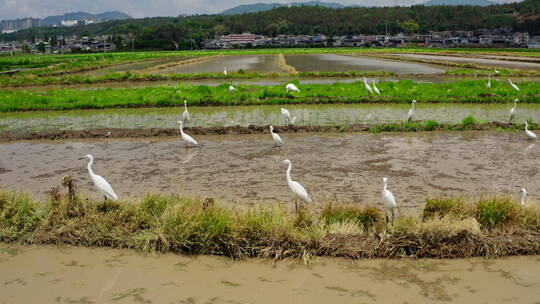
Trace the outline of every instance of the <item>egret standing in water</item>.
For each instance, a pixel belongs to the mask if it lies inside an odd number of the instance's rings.
[[[415,113],[415,108],[416,100],[412,100],[411,107],[411,108],[408,112],[407,120],[410,122],[413,120]]]
[[[191,117],[188,111],[187,106],[187,102],[188,101],[184,100],[184,110],[182,114],[181,120],[184,122],[187,122],[191,120]]]
[[[372,89],[367,82],[367,80],[365,76],[364,78],[364,85],[367,91],[371,94],[373,94],[373,90]]]
[[[301,198],[300,199],[309,203],[313,203],[304,187],[299,183],[295,181],[292,180],[291,175],[292,165],[290,160],[287,159],[282,162],[282,164],[288,164],[288,167],[286,175],[287,175],[287,181],[289,186],[291,190],[295,196],[295,210],[298,211],[298,209],[297,198]]]
[[[290,124],[288,123],[294,124],[296,120],[296,117],[291,117],[291,116],[290,112],[286,109],[285,108],[281,108],[281,115],[285,116],[286,120],[286,125]]]
[[[515,89],[515,90],[520,91],[519,87],[513,83],[511,79],[508,79],[509,84]]]
[[[510,110],[510,115],[509,119],[511,123],[512,122],[515,116],[517,109],[517,105],[518,99],[515,99],[514,101],[514,105]]]
[[[491,73],[489,73],[488,76],[488,81],[486,85],[487,88],[490,89],[491,89]]]
[[[388,218],[387,211],[389,210],[391,211],[392,221],[392,227],[394,223],[394,216],[396,207],[397,209],[397,204],[395,199],[391,191],[387,189],[387,183],[388,179],[384,176],[383,181],[382,199],[385,210],[386,223],[387,222],[388,224]]]
[[[375,83],[375,80],[372,80],[373,89],[377,95],[380,95],[380,92]]]
[[[270,130],[274,143],[274,148],[277,147],[281,147],[283,143],[283,142],[279,134],[275,133],[272,125],[269,126]]]
[[[528,129],[528,123],[529,122],[525,121],[525,132],[529,140],[536,140],[537,137],[535,133],[529,130]]]
[[[521,189],[519,193],[521,194],[521,205],[525,205],[525,200],[528,193],[526,189],[525,188],[521,188]]]
[[[81,160],[85,159],[89,160],[87,167],[88,171],[89,174],[94,184],[99,191],[105,196],[105,200],[108,198],[112,200],[113,201],[117,201],[118,197],[113,190],[111,186],[104,178],[99,175],[94,174],[93,169],[92,171],[92,166],[94,159],[92,155],[88,154],[82,158],[79,159]]]
[[[181,137],[186,143],[186,147],[193,146],[197,146],[198,144],[198,142],[189,135],[183,132],[183,125],[182,121],[178,121],[180,129]]]
[[[286,90],[287,92],[292,91],[297,92],[299,93],[300,91],[298,87],[294,84],[292,83],[290,83],[286,85]]]

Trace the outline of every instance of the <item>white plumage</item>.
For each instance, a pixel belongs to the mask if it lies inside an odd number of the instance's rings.
[[[286,118],[286,122],[287,126],[290,122],[290,124],[294,124],[296,120],[296,117],[291,117],[291,116],[290,112],[286,109],[285,108],[281,108],[281,115],[282,115]]]
[[[191,120],[191,117],[188,111],[187,106],[187,102],[188,101],[184,100],[184,111],[183,111],[181,120],[184,122],[187,122]]]
[[[382,199],[385,210],[386,217],[386,221],[388,222],[388,218],[386,213],[389,209],[391,211],[392,219],[392,224],[393,226],[395,209],[397,208],[397,204],[395,199],[391,191],[387,189],[387,183],[388,179],[384,176],[383,181]]]
[[[510,119],[509,117],[510,122],[512,122],[514,118],[517,111],[517,105],[518,99],[515,99],[514,101],[514,105],[510,110]]]
[[[104,178],[99,175],[94,174],[94,173],[91,166],[92,166],[94,159],[92,155],[88,154],[83,158],[81,159],[88,159],[89,161],[88,165],[87,166],[88,172],[94,184],[98,189],[105,197],[110,199],[113,201],[117,201],[118,197],[114,191],[111,186]]]
[[[297,197],[309,203],[313,203],[304,187],[299,183],[295,181],[293,181],[290,174],[292,169],[292,165],[290,160],[287,159],[282,162],[282,164],[288,164],[288,167],[286,175],[287,175],[287,181],[289,186],[291,190],[295,196],[295,207],[297,211],[297,207],[296,198]]]
[[[197,146],[198,144],[198,142],[193,138],[189,135],[183,132],[183,125],[182,121],[178,121],[178,122],[180,126],[180,131],[182,140],[184,140],[187,144],[187,146],[193,145],[191,146]]]
[[[223,74],[226,75],[227,75],[227,69],[225,66]]]
[[[270,124],[270,130],[274,143],[274,147],[278,147],[282,146],[283,142],[279,134],[275,133],[274,133],[272,124],[271,126]]]
[[[364,85],[367,91],[371,94],[373,94],[373,90],[372,89],[367,82],[367,80],[364,76]]]
[[[515,89],[515,90],[520,91],[519,87],[513,83],[511,79],[508,79],[509,84]]]
[[[525,188],[521,188],[521,189],[519,193],[521,194],[521,205],[525,205],[525,200],[528,193],[526,189]]]
[[[409,122],[413,120],[415,112],[415,108],[416,100],[413,100],[411,104],[412,107],[411,108],[408,112],[408,114],[407,119]]]
[[[373,87],[373,89],[377,95],[380,95],[380,92],[375,83],[375,80],[372,81]]]
[[[486,85],[487,88],[490,89],[491,89],[491,75],[489,72],[488,77],[488,81]]]
[[[287,92],[291,91],[300,92],[299,88],[294,84],[292,83],[290,83],[286,85],[286,90]]]
[[[535,140],[537,137],[535,133],[529,130],[528,129],[528,123],[529,122],[525,121],[525,132],[528,138],[528,139],[533,140]]]
[[[234,93],[236,90],[234,86],[233,88],[232,84],[230,87],[229,85],[229,91],[230,93]]]

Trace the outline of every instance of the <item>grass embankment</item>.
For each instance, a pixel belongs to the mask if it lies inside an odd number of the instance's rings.
[[[281,52],[279,55],[278,53],[278,65],[282,71],[288,74],[293,75],[297,75],[298,73],[298,72],[294,66],[288,65],[284,56]]]
[[[309,133],[318,132],[341,133],[350,133],[369,132],[373,133],[390,132],[411,132],[434,131],[467,131],[471,130],[520,131],[524,131],[524,124],[516,124],[500,122],[480,122],[470,115],[459,124],[440,123],[434,120],[411,122],[392,123],[373,125],[358,124],[348,125],[318,126],[300,126],[296,125],[282,126],[274,126],[275,131],[281,134],[292,133]],[[73,139],[118,138],[138,138],[179,136],[178,128],[157,128],[145,129],[123,128],[101,128],[78,130],[67,130],[49,129],[26,131],[3,131],[0,126],[0,141],[5,142],[19,140],[40,140],[45,139],[50,140]],[[245,127],[240,126],[218,127],[187,127],[183,129],[194,136],[205,135],[221,135],[225,134],[234,135],[261,134],[268,133],[269,126],[251,126]],[[540,125],[529,120],[529,130],[539,129]]]
[[[426,258],[457,258],[479,256],[502,256],[540,253],[540,207],[536,204],[520,205],[511,197],[485,197],[473,202],[464,198],[428,199],[422,216],[400,216],[393,227],[386,226],[383,212],[374,205],[328,203],[319,211],[316,207],[300,208],[299,214],[291,214],[285,205],[260,205],[250,207],[222,204],[211,199],[188,198],[175,195],[147,195],[139,201],[97,202],[77,194],[69,178],[64,178],[64,184],[69,190],[63,195],[59,187],[52,189],[47,201],[37,201],[25,194],[4,191],[0,193],[0,242],[15,242],[29,244],[66,244],[80,246],[100,246],[137,249],[146,252],[170,252],[194,254],[217,254],[235,258],[254,257],[284,258],[288,257],[335,256],[358,258],[392,258],[403,257]]]
[[[402,80],[398,82],[380,82],[378,86],[382,93],[378,96],[369,95],[361,82],[300,85],[298,81],[294,81],[302,92],[285,92],[285,84],[276,86],[236,85],[237,89],[233,95],[228,91],[229,83],[216,86],[180,84],[176,87],[159,87],[83,90],[64,89],[60,90],[32,91],[4,90],[0,92],[0,111],[55,110],[82,109],[96,109],[122,107],[159,107],[182,106],[185,98],[189,105],[208,106],[282,104],[362,103],[409,103],[413,98],[422,103],[476,103],[513,102],[514,98],[519,98],[520,102],[531,103],[540,102],[540,84],[535,82],[518,82],[521,91],[515,91],[508,83],[492,81],[492,89],[486,89],[486,81],[459,81],[448,83],[418,83],[408,80]]]

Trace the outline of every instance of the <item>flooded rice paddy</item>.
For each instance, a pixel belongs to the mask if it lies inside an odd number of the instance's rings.
[[[8,189],[17,189],[43,195],[65,175],[72,174],[83,192],[99,198],[86,172],[86,162],[78,159],[89,153],[96,157],[94,171],[108,180],[122,199],[138,196],[145,192],[178,192],[190,195],[220,198],[227,202],[252,203],[288,202],[292,206],[292,197],[285,178],[285,167],[279,163],[288,157],[293,163],[292,177],[304,185],[318,204],[335,198],[346,202],[380,204],[381,179],[386,176],[390,179],[389,188],[393,191],[402,210],[413,213],[420,210],[426,197],[471,194],[517,193],[521,187],[528,188],[532,200],[540,199],[539,169],[540,146],[526,140],[524,134],[499,132],[438,132],[390,134],[283,134],[284,147],[274,149],[270,134],[235,136],[198,136],[200,147],[187,149],[178,137],[155,139],[53,141],[13,142],[0,144],[0,185]]]
[[[214,256],[187,256],[171,254],[156,256],[144,255],[128,250],[64,247],[20,247],[0,243],[0,283],[2,287],[0,303],[236,303],[466,303],[538,303],[540,299],[540,256],[509,257],[491,260],[479,258],[453,260],[411,259],[389,260],[362,260],[356,261],[334,258],[316,258],[308,265],[301,264],[298,260],[289,260],[273,263],[269,260],[251,259],[236,261]]]
[[[82,75],[93,76],[102,76],[110,73],[121,72],[133,72],[140,71],[154,67],[163,64],[175,62],[179,62],[187,60],[193,58],[185,56],[186,57],[172,57],[155,60],[151,60],[141,61],[130,63],[112,66],[101,69],[94,70],[82,73]]]
[[[286,124],[285,119],[280,113],[280,108],[285,107],[290,110],[292,116],[297,116],[297,125],[317,125],[315,126],[350,124],[376,124],[402,121],[406,119],[410,104],[338,104],[336,105],[274,105],[222,107],[188,107],[192,118],[188,126],[197,127],[266,125],[271,123],[277,126]],[[178,119],[183,111],[183,107],[172,108],[113,109],[29,112],[0,113],[0,130],[7,131],[28,131],[57,129],[62,130],[81,130],[91,128],[131,128],[135,129],[162,128],[176,128]],[[439,122],[460,123],[463,118],[471,115],[481,121],[508,121],[511,104],[417,104],[415,118],[419,120],[435,120]],[[516,121],[540,117],[540,106],[533,104],[520,104],[516,116]]]
[[[195,74],[200,73],[219,73],[224,72],[225,68],[226,68],[228,72],[237,72],[240,70],[247,72],[251,72],[270,73],[274,72],[278,73],[282,72],[278,65],[278,58],[274,55],[240,55],[236,56],[220,56],[206,61],[196,62],[184,65],[180,65],[158,71],[162,73]]]
[[[461,63],[472,63],[485,66],[489,66],[494,67],[515,69],[528,70],[540,70],[540,63],[512,61],[506,60],[480,58],[475,56],[467,57],[452,56],[440,55],[432,55],[410,54],[395,54],[396,56],[400,56],[410,58],[433,60],[451,61]]]
[[[439,74],[445,72],[444,68],[437,67],[424,64],[399,62],[400,61],[392,61],[381,59],[362,57],[341,55],[327,54],[313,54],[311,55],[286,55],[285,58],[288,64],[294,67],[301,72],[311,72],[315,71],[326,72],[363,71],[379,71],[392,72],[398,74]]]

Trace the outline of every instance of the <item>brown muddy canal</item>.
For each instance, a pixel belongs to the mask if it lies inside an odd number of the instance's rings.
[[[67,174],[73,175],[81,190],[99,198],[86,172],[86,162],[77,159],[89,153],[95,155],[94,171],[108,180],[122,199],[139,196],[143,192],[177,192],[206,197],[216,197],[241,203],[266,202],[287,202],[292,204],[292,196],[286,182],[285,167],[279,163],[288,157],[293,163],[292,177],[305,186],[318,204],[333,198],[349,202],[380,204],[381,177],[389,177],[389,187],[394,193],[400,206],[408,212],[418,211],[427,196],[436,196],[490,193],[510,193],[517,196],[521,186],[527,188],[533,201],[540,199],[540,186],[538,182],[540,175],[540,146],[526,140],[521,132],[427,132],[423,133],[366,134],[282,134],[286,146],[274,149],[270,134],[235,136],[198,136],[200,147],[187,149],[178,138],[152,139],[16,142],[0,144],[0,186],[10,189],[19,189],[42,195]]]
[[[333,258],[316,258],[308,265],[301,264],[298,260],[289,260],[273,263],[269,260],[252,259],[237,261],[211,256],[200,256],[194,257],[170,254],[155,256],[142,255],[129,250],[97,249],[65,247],[22,247],[0,244],[0,303],[223,303],[445,303],[538,303],[540,299],[540,257],[536,256],[504,258],[493,260],[479,258],[458,260],[434,260],[430,259],[414,260],[366,260],[356,261]]]

